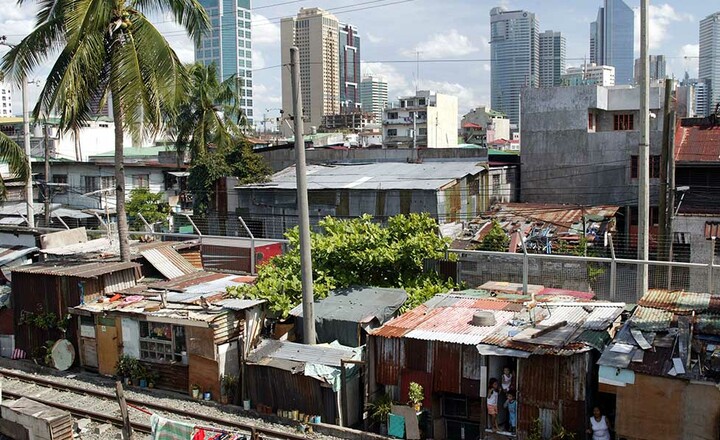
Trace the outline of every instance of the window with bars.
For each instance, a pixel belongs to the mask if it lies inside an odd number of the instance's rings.
[[[186,358],[184,354],[186,350],[185,330],[183,326],[177,326],[165,323],[145,322],[140,322],[140,358],[144,360],[155,362],[186,362]]]
[[[149,188],[149,175],[147,174],[136,174],[138,175],[133,175],[133,188]]]
[[[648,158],[650,159],[649,168],[649,178],[660,178],[661,158],[659,155],[652,155]],[[636,180],[639,176],[639,158],[636,154],[631,157],[631,178]]]
[[[623,131],[634,130],[634,114],[614,114],[613,117],[613,129],[616,131]]]

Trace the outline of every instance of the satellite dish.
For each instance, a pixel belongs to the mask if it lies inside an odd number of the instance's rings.
[[[73,345],[66,339],[59,339],[53,346],[51,350],[51,354],[53,365],[55,368],[61,371],[65,371],[73,365],[75,358],[75,350]]]

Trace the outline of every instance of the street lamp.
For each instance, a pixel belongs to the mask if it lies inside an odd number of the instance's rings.
[[[27,224],[29,228],[35,228],[33,198],[32,173],[31,151],[30,142],[29,113],[29,108],[27,92],[27,84],[40,84],[35,80],[28,81],[22,77],[21,86],[23,121],[24,147],[28,165],[28,173],[26,185]],[[11,47],[16,46],[6,42],[6,35],[0,36],[0,45]]]

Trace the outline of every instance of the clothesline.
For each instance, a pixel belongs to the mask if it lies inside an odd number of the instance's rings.
[[[199,425],[193,425],[187,424],[194,431],[192,438],[204,439],[204,433],[209,433],[220,434],[212,438],[215,439],[225,439],[219,435],[226,436],[233,436],[232,439],[246,438],[245,436],[234,432],[218,428],[210,427]],[[149,411],[148,410],[127,402],[127,406],[151,416],[162,417]],[[197,435],[201,433],[201,437]],[[169,420],[167,421],[174,422]]]

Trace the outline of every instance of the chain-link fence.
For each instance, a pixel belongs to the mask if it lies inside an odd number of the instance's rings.
[[[476,288],[489,281],[499,281],[540,285],[545,287],[595,293],[598,299],[635,303],[640,297],[638,285],[638,274],[643,266],[648,266],[648,289],[678,289],[691,291],[712,293],[720,290],[720,282],[712,276],[720,277],[720,266],[710,264],[649,261],[596,257],[592,257],[457,250],[450,251],[458,254],[457,265],[457,279],[471,288]]]

